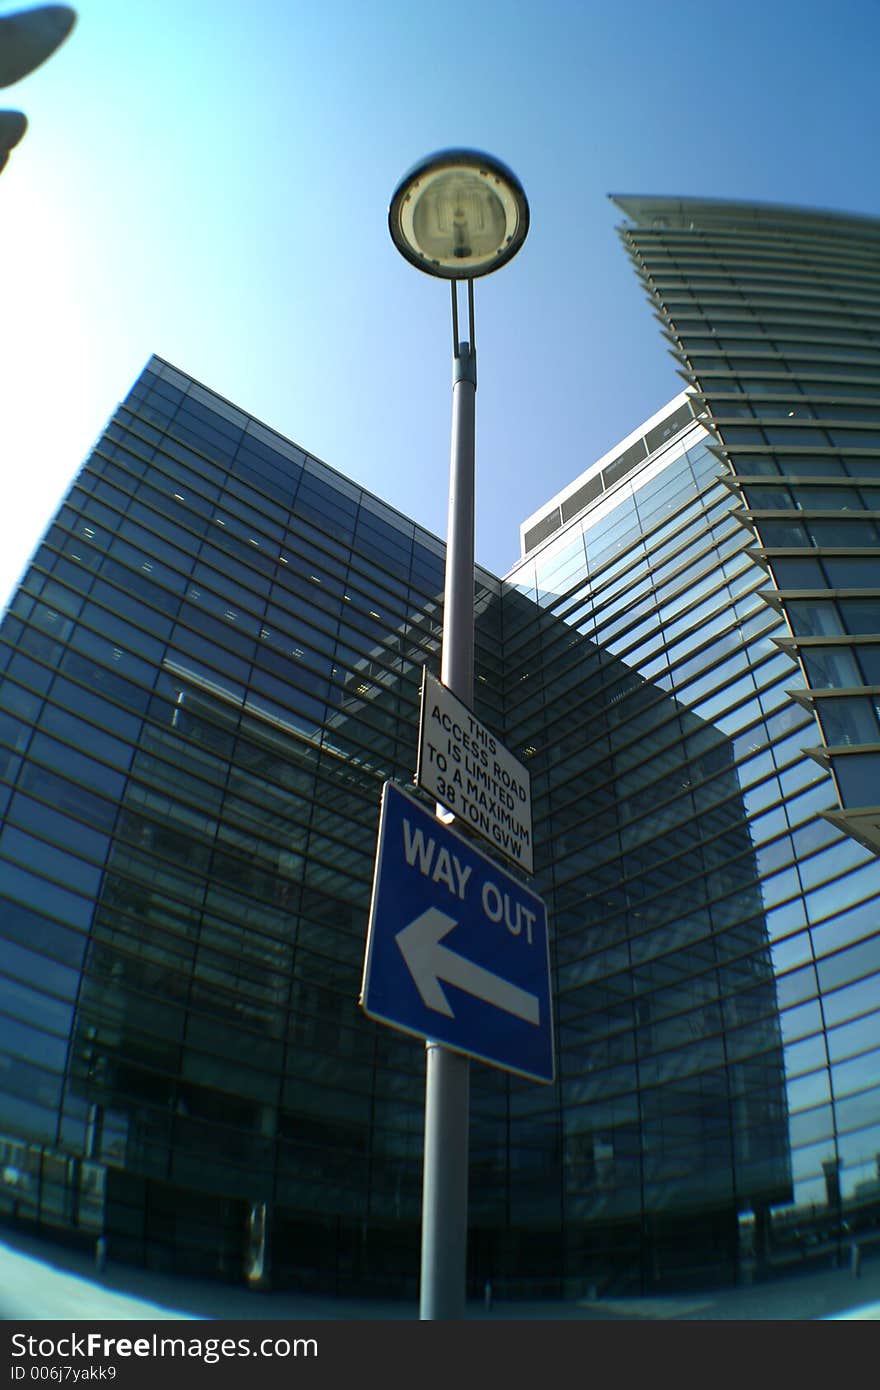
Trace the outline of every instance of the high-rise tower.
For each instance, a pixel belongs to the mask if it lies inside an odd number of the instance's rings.
[[[840,807],[830,817],[871,848],[880,851],[880,224],[871,219],[790,208],[687,199],[619,197],[614,200],[630,220],[620,232],[656,309],[695,401],[699,403],[742,506],[741,517],[754,533],[756,558],[769,572],[766,600],[785,614],[790,631],[778,640],[796,654],[805,676],[804,704],[816,714],[822,739],[814,755],[833,772]]]

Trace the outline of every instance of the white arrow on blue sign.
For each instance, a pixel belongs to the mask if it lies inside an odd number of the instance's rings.
[[[387,782],[384,790],[360,1005],[369,1016],[507,1070],[547,1083],[554,1079],[553,1023],[546,908],[542,900],[396,784]]]

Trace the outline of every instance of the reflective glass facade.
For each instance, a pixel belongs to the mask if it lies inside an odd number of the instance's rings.
[[[869,1240],[877,1222],[880,1092],[879,861],[823,815],[836,802],[832,778],[808,753],[817,736],[781,615],[764,601],[767,579],[702,421],[690,422],[507,576],[533,607],[522,611],[518,634],[505,622],[509,733],[530,740],[533,783],[553,842],[550,897],[557,958],[563,1220],[566,1268],[592,1271],[595,1287],[641,1287],[767,1276],[815,1254],[834,1258],[849,1226]],[[590,471],[559,499],[560,508],[589,485]]]
[[[784,208],[658,198],[616,200],[631,220],[620,232],[668,333],[685,378],[701,404],[755,540],[755,554],[773,579],[772,603],[785,614],[790,630],[783,640],[798,657],[808,690],[803,702],[816,714],[823,744],[817,754],[832,771],[839,800],[838,824],[880,851],[880,225],[874,220]]]
[[[419,1042],[366,1019],[357,1006],[382,782],[413,777],[421,666],[439,672],[444,546],[420,527],[156,357],[111,421],[37,552],[0,632],[0,1216],[87,1241],[104,1234],[110,1256],[175,1271],[322,1290],[414,1295],[418,1270],[425,1056]],[[525,557],[504,580],[476,572],[476,712],[530,768],[535,812],[535,887],[548,899],[558,1050],[557,1083],[546,1087],[472,1064],[469,1289],[535,1296],[646,1291],[767,1276],[880,1232],[880,862],[841,816],[834,748],[813,713],[824,698],[800,649],[808,615],[873,601],[866,592],[782,593],[752,496],[743,499],[704,389],[678,398],[579,478],[523,529]],[[870,634],[829,644],[861,662]],[[869,684],[846,696],[877,702]]]
[[[106,1232],[109,1254],[163,1268],[240,1278],[244,1272],[311,1287],[401,1291],[417,1272],[424,1062],[420,1046],[366,1020],[357,1008],[380,790],[385,777],[412,778],[421,667],[437,663],[444,549],[432,536],[156,358],[117,412],[52,525],[2,626],[0,884],[3,981],[0,991],[0,1207],[21,1220],[91,1235]],[[499,723],[498,579],[479,575],[475,602],[484,613],[476,658],[485,717]]]

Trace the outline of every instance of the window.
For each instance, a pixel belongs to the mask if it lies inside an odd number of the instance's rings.
[[[861,674],[852,651],[845,647],[829,647],[825,648],[809,647],[802,650],[802,656],[810,685],[817,688],[827,687],[841,688],[863,685]]]

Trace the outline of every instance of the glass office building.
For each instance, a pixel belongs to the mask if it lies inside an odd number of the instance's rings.
[[[268,1278],[326,1288],[401,1289],[417,1267],[423,1060],[418,1046],[363,1019],[357,1004],[382,780],[412,777],[421,667],[438,661],[444,548],[403,517],[156,358],[117,412],[49,530],[3,625],[2,727],[4,788],[0,878],[4,967],[0,1122],[6,1210],[39,1223],[106,1233],[108,1252],[165,1269]],[[477,653],[486,718],[498,724],[501,684],[494,612],[486,612]],[[490,610],[500,581],[479,575],[476,605]]]
[[[755,556],[773,579],[769,601],[785,614],[790,631],[785,641],[798,660],[806,681],[805,704],[816,716],[821,738],[820,758],[832,773],[839,805],[837,823],[875,850],[880,850],[880,720],[877,703],[880,663],[880,224],[873,220],[784,208],[653,198],[618,198],[630,222],[621,232],[696,401],[703,402],[718,456],[724,459],[755,542]]]
[[[414,1295],[418,1273],[425,1054],[419,1042],[367,1019],[357,1007],[382,783],[414,775],[420,668],[439,671],[444,546],[418,526],[157,357],[108,425],[38,550],[0,630],[0,1216],[70,1239],[105,1239],[109,1256],[180,1272],[319,1290]],[[530,768],[535,816],[535,886],[548,900],[558,1048],[557,1083],[543,1086],[472,1064],[469,1287],[532,1296],[646,1291],[758,1277],[836,1252],[851,1230],[868,1242],[880,1216],[879,864],[870,841],[870,801],[839,770],[846,758],[871,759],[880,739],[867,737],[877,689],[818,684],[811,652],[827,648],[859,664],[871,646],[868,582],[835,589],[820,521],[872,526],[868,471],[851,473],[852,450],[812,440],[813,471],[785,472],[783,449],[750,450],[748,475],[730,457],[735,437],[681,339],[689,388],[523,525],[521,560],[504,580],[476,571],[476,712]],[[797,559],[821,566],[822,594],[785,580],[764,515],[784,508],[805,535]],[[626,240],[684,264],[650,200],[625,200]],[[859,270],[861,331],[869,334],[868,255]],[[768,368],[794,391],[796,363]],[[771,479],[785,503],[746,491]],[[862,530],[853,560],[876,564]],[[791,255],[806,278],[809,246]],[[843,329],[828,360],[844,361]]]

